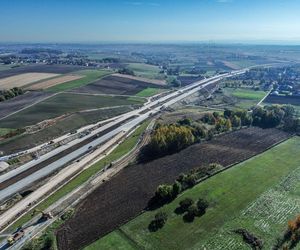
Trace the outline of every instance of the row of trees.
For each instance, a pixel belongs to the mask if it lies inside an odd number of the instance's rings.
[[[221,169],[222,167],[221,165],[213,163],[213,164],[196,169],[192,170],[190,173],[186,174],[180,174],[173,184],[163,184],[158,186],[155,193],[154,197],[150,200],[149,205],[149,209],[154,209],[172,201],[173,200],[182,192],[187,189],[191,188],[202,178],[207,175],[211,175],[213,173],[217,170]]]
[[[119,69],[118,72],[119,74],[123,74],[135,76],[135,75],[134,71],[128,68],[121,68],[123,69]]]
[[[196,142],[199,142],[204,139],[211,139],[216,134],[225,132],[251,125],[263,128],[270,128],[279,127],[290,132],[300,132],[300,122],[299,118],[295,118],[295,110],[291,105],[283,106],[273,105],[275,106],[258,107],[254,108],[251,113],[245,110],[231,110],[227,109],[222,113],[218,112],[208,113],[204,114],[201,119],[201,123],[190,120],[192,119],[185,118],[178,121],[177,124],[163,125],[157,125],[157,126],[151,138],[150,143],[141,150],[140,159],[142,161],[147,161],[164,156],[164,155],[176,153]]]
[[[14,88],[7,90],[0,90],[0,102],[2,102],[6,100],[10,99],[23,94],[24,92],[21,88],[15,87]]]
[[[171,125],[163,125],[157,127],[152,135],[150,143],[142,149],[141,154],[141,160],[149,160],[163,156],[169,154],[177,152],[187,147],[195,142],[195,137],[192,132],[191,128],[185,126]]]

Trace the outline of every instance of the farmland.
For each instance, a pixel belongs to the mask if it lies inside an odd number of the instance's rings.
[[[139,80],[129,79],[131,78],[116,76],[108,76],[82,87],[71,90],[74,92],[84,93],[99,94],[104,94],[127,95],[134,95],[138,93],[146,88],[157,88],[157,89],[161,86],[147,82]]]
[[[4,102],[0,102],[0,118],[2,118],[10,114],[26,107],[44,99],[47,98],[53,94],[39,91],[30,91],[32,92],[27,92],[24,94],[11,99]]]
[[[26,73],[22,74],[5,78],[1,79],[0,82],[0,89],[10,89],[14,87],[22,87],[29,84],[42,80],[58,76],[58,74],[48,73]]]
[[[136,96],[143,97],[149,97],[160,93],[164,91],[164,90],[156,88],[149,88],[149,87],[137,93]]]
[[[278,104],[288,104],[295,105],[299,106],[300,104],[300,96],[279,96],[269,95],[264,101],[265,103]]]
[[[77,80],[83,77],[84,76],[76,75],[66,75],[58,77],[57,77],[53,79],[48,80],[33,84],[27,88],[33,90],[46,89],[55,86],[59,84],[60,84],[72,81]]]
[[[64,74],[85,69],[86,68],[81,66],[67,65],[54,65],[38,64],[34,64],[32,65],[28,65],[24,66],[16,67],[9,69],[0,71],[0,79],[21,74],[28,73],[45,73]]]
[[[74,112],[82,110],[116,106],[125,105],[141,104],[143,100],[139,99],[133,100],[129,100],[125,97],[96,96],[88,95],[78,95],[70,93],[61,93],[49,98],[48,99],[37,104],[0,121],[0,127],[14,128],[18,128],[26,126],[35,124],[44,120],[49,119],[60,116],[66,113]]]
[[[113,232],[94,244],[100,249],[110,249],[113,245],[115,249],[122,249],[122,243],[134,242],[136,246],[143,246],[147,249],[196,249],[249,249],[240,236],[236,235],[231,231],[240,228],[245,228],[262,240],[266,249],[272,248],[276,241],[276,237],[281,235],[286,227],[287,220],[292,218],[299,213],[299,199],[294,196],[299,193],[300,188],[299,181],[299,171],[300,157],[295,157],[300,148],[300,137],[294,137],[262,154],[243,162],[224,172],[218,174],[206,180],[185,192],[171,203],[159,209],[167,213],[169,218],[163,229],[150,233],[147,227],[155,211],[144,213],[120,228],[120,230],[126,237],[119,237],[118,241],[113,240],[120,231]],[[207,199],[211,205],[205,214],[201,218],[197,218],[191,223],[185,223],[182,218],[174,213],[179,201],[187,197],[195,200],[201,197]],[[128,249],[134,248],[132,243]]]
[[[136,76],[152,79],[163,79],[164,77],[163,75],[159,74],[160,70],[159,67],[147,64],[139,63],[130,63],[127,67],[132,70],[133,70]]]
[[[84,126],[119,115],[132,110],[132,108],[128,106],[124,106],[122,107],[113,107],[109,108],[85,112],[76,112],[61,118],[51,125],[31,134],[25,134],[0,142],[1,151],[2,151],[6,154],[8,154],[27,149],[34,146],[51,140],[62,135],[76,130],[83,126]]]
[[[79,79],[78,79],[71,81],[66,82],[61,84],[56,85],[47,89],[49,91],[53,92],[57,92],[69,90],[71,89],[80,87],[88,84],[94,81],[107,75],[111,74],[111,71],[107,70],[84,70],[76,72],[76,74],[84,76]]]
[[[156,188],[159,184],[172,182],[177,178],[180,173],[215,162],[227,166],[242,161],[263,151],[274,144],[288,137],[290,135],[275,129],[270,129],[248,128],[218,137],[208,142],[194,145],[176,154],[164,157],[145,164],[134,165],[124,169],[123,171],[99,187],[80,204],[73,218],[68,221],[58,232],[58,242],[61,249],[77,249],[90,243],[99,237],[103,236],[127,221],[136,216],[146,207],[149,200],[153,195]],[[109,203],[109,210],[106,208]]]

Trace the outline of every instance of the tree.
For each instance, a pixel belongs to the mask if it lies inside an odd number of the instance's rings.
[[[188,216],[193,217],[197,216],[199,212],[196,204],[191,204],[193,205],[189,206],[188,211],[187,209]]]
[[[201,199],[201,197],[197,202],[197,207],[200,215],[201,215],[205,214],[206,210],[209,206],[208,200],[207,202],[205,199]]]
[[[240,127],[241,125],[241,118],[236,115],[234,115],[231,119],[232,126],[236,128]]]
[[[182,192],[182,186],[180,182],[176,181],[175,182],[173,185],[173,196],[175,196],[175,197]]]
[[[193,204],[194,204],[194,201],[190,198],[186,198],[182,200],[179,202],[180,207],[183,212],[188,210],[189,207]]]
[[[226,119],[225,127],[226,131],[228,131],[232,129],[232,124],[230,119],[228,119],[230,118]]]
[[[155,231],[156,231],[164,226],[168,218],[167,214],[164,212],[158,212],[155,216],[153,220],[150,223],[148,227],[150,231],[154,232]]]
[[[157,196],[158,201],[163,202],[163,203],[172,200],[173,196],[173,186],[171,185],[159,185],[155,193],[156,198]]]

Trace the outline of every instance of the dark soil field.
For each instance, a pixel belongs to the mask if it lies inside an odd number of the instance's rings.
[[[29,73],[33,72],[38,73],[51,73],[64,74],[84,69],[88,69],[87,67],[68,65],[56,65],[36,64],[38,65],[34,65],[22,66],[6,70],[0,71],[0,79],[20,74],[25,73]]]
[[[194,145],[178,153],[161,158],[145,164],[134,165],[126,168],[108,182],[104,183],[84,200],[78,207],[73,217],[58,230],[57,237],[59,249],[64,250],[73,250],[80,249],[84,246],[105,235],[141,213],[147,207],[147,203],[153,195],[158,185],[165,183],[173,183],[180,173],[188,172],[192,169],[206,165],[210,163],[218,163],[227,166],[244,160],[264,151],[273,145],[289,137],[289,134],[275,129],[262,129],[253,127],[253,128],[244,129],[221,136],[217,137],[211,141]]]
[[[134,95],[141,91],[142,90],[148,87],[156,88],[160,87],[162,87],[155,84],[152,84],[147,82],[135,80],[123,77],[113,76],[108,76],[100,80],[79,88],[72,90],[73,91],[81,93],[105,94],[128,95]]]
[[[265,103],[280,104],[287,104],[296,105],[300,105],[300,96],[277,96],[269,95],[264,101]]]
[[[180,76],[179,75],[178,80],[180,80],[181,84],[181,86],[185,86],[190,84],[201,80],[202,79],[203,79],[202,77],[192,76]]]
[[[48,96],[52,95],[52,93],[48,93],[40,91],[29,91],[31,92],[27,92],[24,94],[11,99],[3,102],[0,102],[0,118],[2,118],[10,114],[19,110],[47,97]]]

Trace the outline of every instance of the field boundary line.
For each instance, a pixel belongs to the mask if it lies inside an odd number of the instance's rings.
[[[35,105],[48,99],[60,93],[55,93],[51,95],[41,99],[31,104],[20,109],[9,114],[5,116],[0,118],[0,121],[13,115],[22,111]]]
[[[294,135],[290,136],[288,136],[288,137],[279,141],[268,147],[261,152],[259,153],[249,157],[243,160],[239,161],[236,162],[229,165],[228,166],[216,171],[216,172],[213,173],[208,175],[207,176],[202,178],[197,181],[196,180],[196,185],[212,177],[229,169],[230,169],[235,166],[244,162],[246,162],[254,158],[258,157],[262,155],[269,150],[285,142],[294,137],[296,136]]]
[[[141,246],[125,232],[120,228],[119,228],[116,230],[120,236],[121,237],[125,240],[136,249],[143,249],[141,250],[145,249],[145,248]]]

